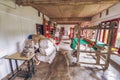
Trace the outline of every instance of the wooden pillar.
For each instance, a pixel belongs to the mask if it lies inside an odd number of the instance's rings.
[[[97,59],[96,60],[96,64],[100,64],[100,50],[98,48],[96,54]],[[98,39],[99,29],[97,29],[96,39],[95,40],[95,45]],[[99,26],[100,26],[100,25],[99,24]]]
[[[96,64],[99,65],[100,63],[100,51],[97,47],[96,57],[97,55]]]
[[[45,23],[44,14],[42,14],[43,26],[44,34],[45,36]]]
[[[80,34],[81,36],[80,31],[80,22],[77,27],[78,27],[78,40],[77,53],[77,62],[79,66],[79,62],[80,50]]]
[[[112,42],[114,34],[113,29],[114,25],[112,24],[111,23],[109,30],[110,28],[110,31],[108,39],[109,39],[108,42],[108,52],[105,63],[105,70],[108,69],[110,60],[111,50],[112,46]]]
[[[99,31],[99,29],[97,29],[97,32],[95,42],[97,42],[99,35],[98,37]]]

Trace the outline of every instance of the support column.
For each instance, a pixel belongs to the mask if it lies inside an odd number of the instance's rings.
[[[106,59],[105,66],[105,70],[108,69],[110,61],[111,50],[112,46],[112,42],[114,34],[113,30],[114,26],[115,25],[111,23],[110,26],[110,33],[108,43],[108,53]]]
[[[81,36],[80,31],[80,24],[82,23],[79,23],[77,27],[78,27],[78,40],[77,53],[77,63],[79,66],[79,62],[80,50],[80,34]]]
[[[44,36],[45,34],[45,23],[44,14],[42,12],[42,16],[43,24]]]

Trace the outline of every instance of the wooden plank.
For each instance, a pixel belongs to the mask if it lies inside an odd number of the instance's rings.
[[[116,55],[120,57],[120,54],[117,52],[112,52],[112,55]]]
[[[105,64],[98,64],[94,63],[82,62],[78,62],[78,64],[85,64],[92,65],[96,65],[105,66]]]
[[[33,54],[33,53],[28,56],[29,57],[23,57],[25,56],[22,57],[20,53],[17,52],[11,55],[5,56],[6,59],[10,59],[23,60],[29,60],[35,56],[35,54]]]
[[[96,54],[96,51],[92,51],[80,50],[80,52],[84,52],[80,54],[92,53],[90,54]],[[100,52],[100,55],[104,55],[109,53],[108,52]]]
[[[99,25],[95,26],[87,27],[81,27],[81,30],[88,29],[94,29],[92,30],[97,29],[114,29],[114,27],[102,27]]]

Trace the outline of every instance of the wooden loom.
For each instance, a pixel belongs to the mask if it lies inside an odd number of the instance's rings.
[[[78,36],[78,40],[77,55],[77,63],[80,64],[87,64],[94,65],[98,65],[102,66],[104,70],[108,69],[110,60],[110,56],[112,52],[111,50],[112,46],[112,39],[113,41],[112,37],[114,36],[114,31],[113,31],[115,24],[114,22],[113,22],[109,24],[99,25],[91,27],[87,27],[81,28],[79,23],[78,28],[78,34],[79,32]],[[106,30],[110,30],[108,38],[108,49],[106,53],[102,53],[101,50],[101,48],[97,47],[98,48],[96,52],[95,50],[95,54],[94,52],[96,59],[96,63],[91,63],[83,62],[79,62],[79,56],[81,51],[80,50],[80,41],[79,43],[80,37],[80,31],[85,29],[88,29],[97,30],[96,42],[98,37],[99,34],[98,34],[101,29]],[[104,64],[100,63],[101,58],[102,59],[104,59]]]

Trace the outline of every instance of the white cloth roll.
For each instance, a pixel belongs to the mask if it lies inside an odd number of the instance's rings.
[[[55,49],[55,47],[54,46],[50,46],[50,47],[45,49],[45,53],[47,56],[51,54],[52,54],[52,53]]]
[[[43,49],[48,48],[47,44],[48,46],[47,40],[41,40],[39,44],[40,44],[40,48],[45,48]]]
[[[45,50],[46,49],[40,48],[39,49],[41,54],[46,55]]]
[[[52,41],[48,40],[47,41],[47,45],[48,47],[53,46],[53,45]]]

